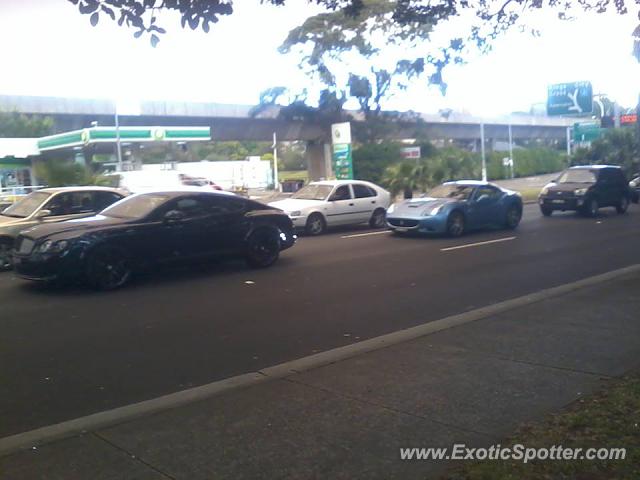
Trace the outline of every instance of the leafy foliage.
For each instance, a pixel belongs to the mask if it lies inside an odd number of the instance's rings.
[[[87,185],[107,185],[108,183],[105,178],[97,174],[90,168],[80,164],[53,159],[50,160],[39,162],[35,165],[35,172],[37,177],[45,184],[50,187],[76,186]]]
[[[45,136],[53,133],[53,120],[49,117],[44,117],[30,116],[25,114],[14,112],[0,112],[0,137],[19,137],[29,138]]]
[[[400,153],[401,145],[393,142],[385,142],[381,143],[375,143],[365,144],[354,148],[352,155],[353,159],[354,174],[355,178],[370,181],[376,183],[381,181],[386,168],[392,164],[398,162],[402,158]]]
[[[594,141],[589,149],[578,149],[574,154],[571,160],[572,165],[591,164],[607,164],[623,166],[630,175],[640,171],[640,142],[634,130],[630,128],[609,129],[605,135]]]
[[[523,177],[541,174],[558,172],[567,167],[567,161],[566,154],[561,151],[548,148],[533,148],[529,149],[517,149],[513,151],[514,165],[514,177]],[[488,177],[493,180],[496,180],[508,178],[509,170],[503,166],[503,158],[509,155],[504,152],[490,152],[487,158],[487,167]]]

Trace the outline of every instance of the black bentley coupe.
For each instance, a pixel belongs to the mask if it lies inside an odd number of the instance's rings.
[[[281,251],[292,246],[296,239],[291,220],[284,212],[264,204],[224,192],[206,192],[187,189],[138,194],[125,198],[92,217],[52,224],[39,225],[21,232],[16,241],[14,260],[15,271],[22,278],[39,281],[50,281],[71,278],[83,278],[95,288],[103,290],[115,289],[127,283],[133,273],[147,266],[176,261],[225,256],[243,256],[250,266],[258,268],[268,267],[278,260]]]

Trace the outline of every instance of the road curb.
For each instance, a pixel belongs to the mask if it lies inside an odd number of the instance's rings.
[[[253,372],[240,375],[156,398],[17,434],[0,439],[0,456],[4,456],[19,450],[131,421],[137,418],[199,401],[237,389],[259,384],[267,381],[279,379],[334,363],[363,354],[415,339],[482,319],[494,315],[567,294],[573,291],[605,282],[630,274],[640,272],[640,264],[630,266],[566,284],[466,312],[454,315],[413,327],[280,364]]]

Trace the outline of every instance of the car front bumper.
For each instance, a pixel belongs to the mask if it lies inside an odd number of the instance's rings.
[[[27,255],[17,253],[13,255],[13,264],[14,272],[21,278],[34,281],[42,281],[44,282],[77,277],[82,275],[83,271],[81,264],[77,257],[70,255],[45,254],[35,253]]]
[[[540,196],[538,200],[539,205],[542,207],[554,210],[578,210],[583,208],[585,197],[567,196],[562,198],[545,196]]]
[[[399,232],[433,233],[445,233],[447,226],[447,217],[443,215],[438,215],[423,217],[402,217],[390,215],[387,218],[387,226],[394,231]]]

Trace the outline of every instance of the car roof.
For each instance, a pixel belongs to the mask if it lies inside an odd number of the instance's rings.
[[[575,166],[569,167],[570,170],[575,169],[605,169],[609,168],[614,169],[621,169],[621,167],[617,165],[581,165],[579,166]]]
[[[313,181],[309,183],[309,185],[313,184],[314,185],[323,185],[334,186],[355,183],[359,183],[369,185],[375,185],[370,182],[362,180],[322,180],[318,181]]]
[[[495,187],[500,188],[499,186],[494,184],[490,182],[477,180],[459,180],[455,181],[445,182],[444,185],[450,185],[473,186],[491,186]]]
[[[110,187],[92,186],[76,186],[72,187],[59,187],[45,188],[34,191],[43,192],[54,194],[66,192],[72,192],[95,191],[104,191],[113,193],[124,194],[119,189]]]
[[[193,187],[187,186],[175,188],[151,190],[137,193],[135,196],[147,195],[152,194],[160,194],[177,197],[186,193],[195,193],[208,195],[227,196],[231,196],[241,198],[243,198],[231,192],[216,190],[205,190],[200,187]]]

